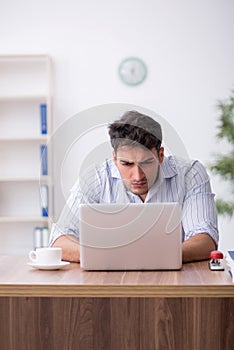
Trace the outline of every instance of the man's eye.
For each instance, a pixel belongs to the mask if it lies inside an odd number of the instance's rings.
[[[142,163],[142,165],[146,165],[154,163],[153,162],[153,160],[148,160],[150,161],[146,161]]]
[[[126,162],[122,162],[122,165],[125,166],[130,166],[134,163]]]

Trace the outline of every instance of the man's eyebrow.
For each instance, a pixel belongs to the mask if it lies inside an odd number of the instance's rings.
[[[142,164],[156,160],[155,159],[154,155],[153,157],[148,158],[143,160],[139,162],[134,162],[133,160],[129,160],[124,158],[118,157],[119,161],[125,163],[134,164],[132,163]]]
[[[134,161],[126,159],[120,158],[118,158],[119,161],[125,163],[133,164],[134,162]]]
[[[141,163],[152,161],[156,159],[155,158],[154,155],[153,157],[148,158],[138,163],[142,164]]]

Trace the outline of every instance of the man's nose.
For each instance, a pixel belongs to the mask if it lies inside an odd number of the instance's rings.
[[[145,178],[145,175],[142,169],[139,165],[135,164],[135,165],[133,169],[133,176],[135,180],[139,180],[143,178],[144,176]]]

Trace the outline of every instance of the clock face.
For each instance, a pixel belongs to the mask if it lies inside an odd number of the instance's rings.
[[[145,80],[147,73],[147,69],[145,63],[140,59],[136,57],[129,57],[120,63],[118,71],[120,78],[125,84],[135,86],[133,85],[137,85],[141,83]]]

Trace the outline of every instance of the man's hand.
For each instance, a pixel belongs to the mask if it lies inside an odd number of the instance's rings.
[[[200,233],[196,235],[195,235],[183,242],[182,249],[182,257],[183,263],[187,262],[203,260],[209,259],[209,255],[211,251],[217,249],[216,245],[212,238],[206,233]]]
[[[71,262],[77,262],[77,264],[80,260],[80,247],[78,239],[71,235],[62,235],[54,242],[52,246],[55,247],[61,247],[62,249],[62,260],[68,261]]]

